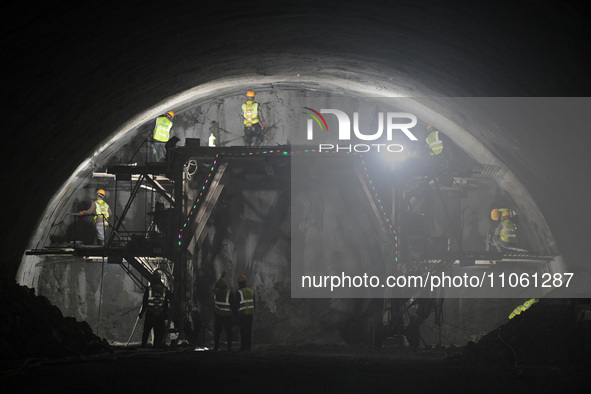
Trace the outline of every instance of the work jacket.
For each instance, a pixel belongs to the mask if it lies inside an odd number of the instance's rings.
[[[214,311],[216,315],[223,316],[230,316],[232,312],[231,306],[231,302],[230,297],[231,293],[228,289],[224,288],[217,288],[214,292]]]
[[[244,124],[246,127],[250,127],[254,124],[259,122],[258,115],[259,117],[258,108],[259,104],[256,102],[250,100],[242,105],[242,109],[244,118]]]
[[[252,289],[247,287],[244,287],[237,291],[239,299],[238,310],[239,314],[246,315],[253,315],[255,310],[254,293]]]
[[[510,220],[506,219],[506,220],[502,221],[500,225],[501,227],[499,235],[502,241],[508,243],[517,243],[516,227],[514,223]]]
[[[443,150],[443,143],[439,135],[439,131],[435,130],[430,133],[426,139],[427,142],[431,150],[430,153],[432,156],[439,155]]]
[[[104,220],[104,225],[107,226],[108,225],[109,213],[109,206],[104,200],[100,199],[95,201],[95,212],[94,221],[97,222],[97,218],[98,218],[98,222],[103,222]]]
[[[157,141],[163,142],[167,142],[170,137],[170,131],[172,127],[173,123],[171,120],[164,116],[156,118],[156,123],[153,134],[153,139]]]
[[[518,315],[522,312],[526,310],[532,305],[537,302],[535,298],[533,298],[523,303],[525,304],[520,305],[516,308],[514,310],[509,316],[509,319],[511,319]]]

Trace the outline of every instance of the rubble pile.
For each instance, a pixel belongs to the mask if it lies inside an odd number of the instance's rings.
[[[3,307],[0,313],[0,357],[5,359],[40,358],[86,357],[110,350],[107,342],[94,335],[90,326],[85,322],[78,322],[74,317],[64,317],[58,307],[52,305],[46,297],[35,295],[35,290],[18,284],[13,280],[3,279],[0,284],[0,301]]]
[[[493,331],[482,337],[478,343],[469,342],[465,348],[464,359],[469,363],[524,365],[565,365],[589,362],[589,349],[591,342],[591,332],[588,322],[582,319],[581,311],[589,307],[589,300],[583,299],[542,299],[527,310]]]

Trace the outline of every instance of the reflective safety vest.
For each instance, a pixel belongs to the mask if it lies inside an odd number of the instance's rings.
[[[166,117],[162,116],[156,119],[156,123],[153,134],[153,139],[157,141],[163,142],[167,142],[169,140],[171,127],[172,129],[173,122]]]
[[[509,243],[517,243],[516,227],[514,223],[512,221],[508,220],[504,220],[501,224],[501,230],[499,235],[501,240],[504,242]]]
[[[509,319],[511,319],[518,315],[522,312],[526,310],[532,305],[537,302],[535,298],[533,298],[523,303],[525,304],[520,305],[516,308],[514,310],[509,316]]]
[[[254,314],[255,307],[254,302],[254,295],[253,290],[247,287],[242,287],[238,292],[240,296],[239,308],[238,309],[239,313],[245,315],[250,315]]]
[[[430,153],[431,156],[439,155],[443,150],[443,143],[439,137],[439,131],[435,130],[430,133],[426,139],[427,144],[428,143],[431,150]]]
[[[161,284],[155,284],[150,286],[148,292],[149,290],[148,297],[148,309],[157,312],[161,312],[164,310],[165,296],[165,287]]]
[[[96,200],[95,203],[95,213],[94,220],[96,223],[98,215],[100,215],[103,217],[104,225],[108,226],[109,211],[109,207],[107,203],[102,200]]]
[[[258,103],[249,100],[242,105],[242,109],[244,118],[244,124],[246,127],[250,127],[254,124],[259,123],[258,114]]]
[[[230,291],[226,289],[222,288],[217,288],[214,293],[214,312],[218,315],[223,316],[227,316],[231,315],[230,295]]]

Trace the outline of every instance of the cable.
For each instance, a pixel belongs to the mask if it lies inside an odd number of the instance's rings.
[[[188,180],[192,180],[192,177],[196,174],[198,169],[198,165],[197,160],[193,159],[189,159],[184,165],[184,171],[186,172],[187,178]]]
[[[510,348],[513,353],[514,357],[514,366],[517,367],[518,365],[518,360],[517,355],[515,350],[510,344],[503,340],[500,334],[501,330],[501,327],[499,327],[498,330],[498,335],[497,335],[500,341],[508,347]]]

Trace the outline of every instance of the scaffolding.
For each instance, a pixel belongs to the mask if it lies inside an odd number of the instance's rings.
[[[354,160],[355,175],[363,190],[367,204],[373,215],[378,230],[380,247],[386,265],[385,272],[390,275],[420,272],[423,276],[451,266],[489,265],[518,262],[543,265],[555,257],[526,253],[516,253],[464,250],[462,239],[462,217],[445,212],[450,237],[434,237],[418,219],[425,219],[422,215],[409,219],[409,191],[417,182],[428,185],[436,197],[442,200],[442,190],[454,190],[471,184],[477,185],[491,178],[500,168],[493,166],[476,165],[467,169],[443,171],[437,167],[417,163],[394,169],[382,189],[372,177],[372,168],[363,156],[355,154],[321,154],[306,147],[203,147],[193,141],[184,146],[170,148],[165,162],[115,163],[107,165],[106,172],[115,177],[115,188],[120,181],[130,182],[130,194],[122,211],[111,224],[110,234],[104,246],[75,244],[71,247],[48,247],[26,251],[30,255],[44,255],[57,254],[106,259],[107,263],[118,264],[142,291],[156,269],[162,270],[171,278],[168,286],[173,294],[173,320],[182,321],[194,299],[190,266],[208,231],[208,222],[229,182],[250,182],[248,187],[269,187],[268,179],[273,179],[271,188],[282,188],[280,198],[288,199],[290,191],[290,160],[293,155],[331,158],[336,156]],[[151,191],[162,203],[154,203],[150,221],[144,230],[139,232],[128,231],[124,224],[142,188]],[[399,331],[400,314],[409,306],[391,294],[384,294],[383,325],[394,331]],[[244,174],[263,174],[256,185],[244,178]],[[452,180],[451,185],[440,182],[443,177]],[[263,245],[272,241],[261,239]]]

